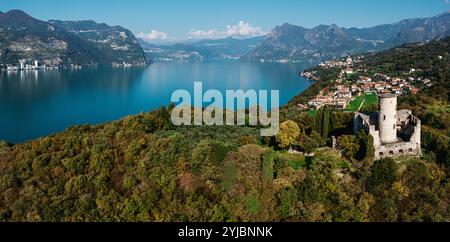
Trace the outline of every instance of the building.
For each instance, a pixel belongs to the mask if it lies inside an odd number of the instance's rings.
[[[22,69],[25,69],[26,65],[26,60],[21,60],[19,61],[20,69],[24,70]]]
[[[413,115],[410,110],[397,110],[397,95],[393,94],[384,94],[379,96],[379,109],[378,113],[365,114],[357,112],[354,119],[354,132],[357,133],[361,129],[365,129],[365,131],[373,137],[375,154],[375,158],[378,159],[389,157],[410,156],[422,156],[421,145],[421,121]]]
[[[347,68],[343,71],[347,74],[354,74],[354,72],[353,68]]]

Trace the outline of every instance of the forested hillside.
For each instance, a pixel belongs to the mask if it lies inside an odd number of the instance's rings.
[[[120,121],[97,126],[78,126],[61,133],[23,144],[15,145],[4,143],[0,145],[0,217],[1,221],[450,221],[449,207],[450,185],[448,178],[448,167],[418,159],[405,159],[398,163],[392,160],[374,161],[366,148],[370,140],[363,132],[354,138],[358,145],[342,154],[328,148],[318,148],[324,146],[329,133],[344,132],[351,116],[326,111],[316,119],[308,118],[307,114],[297,121],[284,121],[278,136],[271,139],[258,138],[259,130],[253,127],[173,127],[169,120],[169,110],[162,108],[151,113],[128,117]],[[284,150],[292,146],[311,154],[289,154]],[[328,130],[323,126],[327,122],[332,122]]]
[[[396,72],[401,73],[412,64],[419,65],[421,72],[427,72],[435,85],[416,94],[400,98],[400,107],[411,109],[422,121],[422,142],[424,155],[421,159],[405,157],[374,161],[372,139],[364,132],[353,134],[353,112],[332,111],[326,106],[314,115],[297,109],[292,103],[282,110],[280,131],[276,137],[260,138],[258,127],[241,126],[223,127],[194,126],[176,127],[170,123],[170,112],[173,106],[125,118],[119,121],[96,126],[77,126],[60,133],[22,144],[0,143],[0,220],[5,221],[450,221],[449,141],[448,70],[448,40],[421,45],[405,46],[368,57],[361,65],[371,71]],[[292,102],[303,99],[335,76],[336,69],[319,69],[320,82]],[[332,136],[336,136],[339,151],[329,148]],[[299,153],[287,152],[292,148]]]

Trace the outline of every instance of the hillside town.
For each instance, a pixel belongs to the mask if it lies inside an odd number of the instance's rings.
[[[362,62],[365,56],[357,56],[353,58],[352,57],[324,62],[319,65],[319,68],[325,69],[338,68],[340,71],[336,79],[332,80],[314,97],[309,99],[307,103],[301,103],[297,105],[300,110],[319,109],[326,105],[334,109],[346,109],[350,102],[357,97],[367,94],[390,94],[405,95],[410,93],[415,94],[422,88],[432,86],[431,80],[424,77],[415,77],[415,72],[420,71],[412,67],[409,72],[402,77],[390,76],[384,73],[372,73],[366,69],[359,68],[358,64]],[[301,76],[315,81],[319,81],[317,70],[301,72]]]

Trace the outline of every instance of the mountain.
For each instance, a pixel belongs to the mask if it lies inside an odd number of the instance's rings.
[[[129,63],[138,65],[148,63],[149,61],[143,51],[138,41],[132,32],[120,26],[110,26],[104,23],[97,23],[91,20],[79,21],[67,21],[49,20],[50,23],[78,36],[84,40],[94,44],[98,48],[104,52],[109,54],[109,61],[117,63]]]
[[[140,43],[148,57],[154,61],[165,62],[199,62],[213,59],[217,59],[217,56],[213,56],[212,53],[208,52],[207,50],[203,50],[189,44],[182,44],[180,43],[172,45],[158,45],[146,42],[145,40],[139,39]]]
[[[299,61],[310,60],[321,61],[341,57],[349,54],[380,50],[410,42],[422,42],[442,38],[450,35],[450,13],[445,13],[434,17],[403,20],[397,23],[381,25],[370,28],[365,28],[361,29],[355,28],[341,28],[334,24],[330,25],[320,25],[311,29],[289,24],[284,24],[273,29],[257,47],[242,57],[243,60],[254,61]]]
[[[171,45],[158,45],[149,43],[141,39],[140,42],[146,52],[152,60],[159,61],[204,61],[209,60],[232,59],[238,59],[245,54],[255,48],[264,37],[256,37],[244,39],[240,39],[229,37],[224,39],[209,40],[200,40],[188,43],[182,43]]]
[[[256,37],[243,39],[239,39],[231,37],[227,37],[229,38],[214,40],[204,40],[191,44],[200,49],[206,50],[210,52],[214,55],[224,59],[236,59],[247,53],[256,47],[259,43],[264,37]]]
[[[58,25],[59,21],[47,22],[36,19],[19,10],[11,10],[6,13],[0,13],[0,64],[17,64],[18,61],[24,59],[30,61],[38,60],[43,64],[51,66],[89,65],[96,64],[111,64],[125,60],[134,64],[141,63],[145,63],[146,58],[141,49],[133,46],[128,49],[116,50],[105,47],[103,43],[89,39],[84,35],[80,34],[75,31],[67,31],[63,25]],[[110,43],[121,43],[112,33],[110,37],[114,40]],[[133,35],[127,35],[131,42],[136,41]],[[108,36],[101,34],[106,43]],[[102,25],[105,29],[110,26]],[[128,30],[123,32],[130,33]]]
[[[450,11],[437,16],[429,18],[416,18],[403,20],[396,23],[376,26],[371,28],[366,28],[360,29],[354,28],[348,29],[348,32],[357,38],[382,41],[386,43],[388,47],[395,46],[410,42],[422,42],[442,38],[450,35]]]
[[[243,57],[244,60],[256,61],[263,60],[273,60],[277,61],[298,60],[304,61],[313,60],[318,60],[334,58],[336,54],[342,55],[356,51],[364,51],[374,46],[374,44],[370,42],[358,41],[343,29],[335,25],[321,25],[311,29],[307,29],[299,26],[291,25],[286,23],[281,26],[277,26],[274,30],[269,33],[259,46]]]

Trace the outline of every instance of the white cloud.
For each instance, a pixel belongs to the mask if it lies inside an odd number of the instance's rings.
[[[141,38],[147,41],[151,41],[166,40],[168,39],[168,33],[157,31],[159,30],[152,30],[148,33],[144,33],[142,32],[137,34],[136,37]]]
[[[241,21],[236,25],[227,25],[225,30],[210,29],[208,30],[192,30],[188,33],[188,37],[192,39],[200,39],[204,38],[209,39],[215,39],[227,37],[234,37],[243,38],[259,36],[267,34],[263,31],[262,31],[260,27],[254,26],[252,24],[242,21]]]

